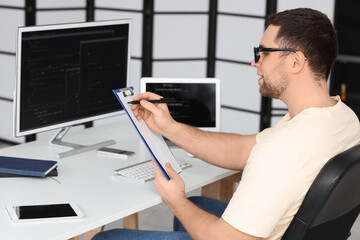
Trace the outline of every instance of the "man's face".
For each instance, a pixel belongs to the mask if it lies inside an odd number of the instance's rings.
[[[285,57],[281,56],[282,52],[260,52],[260,59],[256,64],[253,60],[252,65],[257,68],[257,74],[261,77],[257,80],[260,87],[259,90],[262,96],[264,96],[279,99],[283,93],[287,88],[289,82],[288,75],[284,69],[284,65]],[[278,31],[280,27],[276,26],[270,25],[266,30],[260,43],[259,47],[264,48],[279,48],[279,45],[275,41]]]

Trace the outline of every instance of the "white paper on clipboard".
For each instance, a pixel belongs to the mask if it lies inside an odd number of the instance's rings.
[[[145,144],[150,152],[152,156],[157,163],[167,179],[170,179],[166,171],[165,166],[166,163],[169,162],[174,170],[179,174],[182,170],[178,163],[176,161],[172,153],[161,135],[151,130],[143,120],[137,120],[133,113],[131,109],[131,104],[128,104],[129,101],[132,101],[134,96],[135,96],[135,92],[133,86],[128,88],[117,89],[113,90],[113,91],[122,106]]]

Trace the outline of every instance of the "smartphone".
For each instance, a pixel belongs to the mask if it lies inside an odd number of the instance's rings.
[[[122,158],[126,158],[131,155],[135,153],[131,151],[128,151],[119,149],[104,147],[97,150],[97,152],[98,154],[106,156],[117,157]]]
[[[6,206],[7,211],[12,221],[18,223],[23,222],[38,221],[59,220],[72,219],[76,219],[83,218],[84,215],[75,203],[59,203],[57,204],[49,204],[33,205],[11,206]]]

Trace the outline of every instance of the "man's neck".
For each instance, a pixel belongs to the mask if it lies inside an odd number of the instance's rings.
[[[298,84],[293,86],[293,88],[289,87],[288,90],[281,99],[287,106],[289,111],[290,119],[294,117],[299,113],[304,110],[310,108],[317,108],[330,107],[335,105],[336,101],[330,97],[325,79],[320,81],[313,81],[312,84]]]

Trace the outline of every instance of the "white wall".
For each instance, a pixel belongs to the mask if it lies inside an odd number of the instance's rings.
[[[222,80],[222,105],[238,108],[255,112],[253,113],[228,109],[223,109],[222,114],[222,131],[227,132],[232,132],[244,134],[252,134],[259,131],[260,118],[259,114],[261,105],[261,98],[258,89],[256,69],[249,65],[253,59],[253,47],[258,45],[261,39],[264,29],[264,20],[266,5],[266,0],[256,1],[220,0],[218,7],[219,13],[242,14],[251,15],[255,17],[239,16],[235,16],[222,14],[218,15],[216,57],[222,59],[231,60],[250,63],[247,65],[223,61],[216,61],[216,77]]]
[[[25,18],[24,12],[16,9],[0,9],[0,30],[1,34],[0,43],[0,51],[14,54],[15,50],[16,28],[19,26],[24,26]],[[8,99],[13,99],[13,93],[15,86],[15,55],[0,54],[0,97]],[[1,121],[0,128],[0,139],[4,139],[18,142],[22,142],[24,139],[16,139],[12,137],[13,115],[13,105],[11,101],[0,100]],[[0,0],[0,5],[16,7],[24,7],[24,1],[17,0],[9,2],[11,1]]]
[[[320,11],[326,14],[329,18],[329,19],[333,21],[334,19],[335,0],[315,0],[317,1],[311,0],[278,0],[278,5],[277,10],[279,11],[283,11],[287,9],[298,8],[312,8]]]

